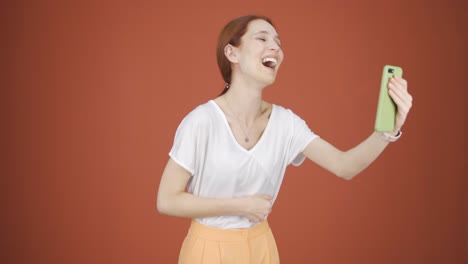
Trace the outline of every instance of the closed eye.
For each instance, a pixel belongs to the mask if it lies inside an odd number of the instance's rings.
[[[262,30],[254,34],[255,35],[259,34],[258,35],[257,39],[263,41],[263,42],[267,41],[267,38],[265,36],[273,34],[273,38],[276,43],[280,48],[281,46],[281,42],[280,37],[276,34],[274,34],[266,30]]]
[[[259,40],[263,42],[266,42],[266,38],[256,38]],[[279,41],[275,41],[278,46],[281,47],[281,43]]]

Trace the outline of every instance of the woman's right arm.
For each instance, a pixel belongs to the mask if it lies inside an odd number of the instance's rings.
[[[201,218],[215,216],[238,215],[243,216],[254,222],[258,222],[263,221],[266,216],[271,212],[271,196],[262,194],[237,198],[228,199],[206,198],[201,197],[185,192],[187,183],[191,176],[189,172],[171,159],[169,159],[162,176],[159,187],[157,198],[157,209],[162,214],[180,217],[195,218]]]

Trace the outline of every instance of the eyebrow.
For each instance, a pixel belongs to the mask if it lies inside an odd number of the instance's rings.
[[[271,33],[265,30],[260,30],[262,31],[259,31],[255,33],[254,34],[254,35],[259,34],[269,34]],[[275,35],[274,37],[281,41],[281,37],[280,39],[279,35]]]

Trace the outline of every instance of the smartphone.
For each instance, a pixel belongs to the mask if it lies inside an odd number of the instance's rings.
[[[394,130],[395,120],[397,109],[396,105],[391,98],[388,92],[388,85],[390,78],[396,75],[402,78],[402,68],[397,66],[385,65],[383,70],[380,87],[375,125],[375,131],[382,132],[389,132]]]

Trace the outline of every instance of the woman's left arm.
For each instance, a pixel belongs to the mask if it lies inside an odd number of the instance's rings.
[[[365,140],[353,148],[347,151],[343,151],[339,150],[329,143],[320,138],[314,140],[304,149],[303,154],[308,158],[324,168],[330,171],[336,175],[345,179],[351,179],[371,164],[382,152],[390,141],[384,139],[380,133],[374,132]],[[389,90],[389,94],[397,106],[397,112],[394,131],[388,134],[392,136],[397,135],[405,122],[408,113],[412,106],[412,97],[407,90],[407,81],[395,75],[390,81],[388,86]]]

